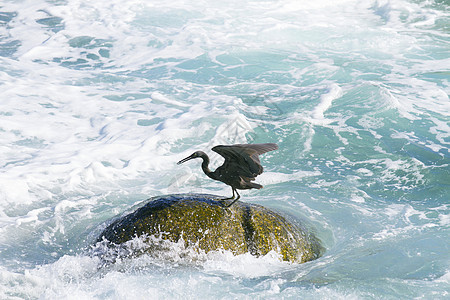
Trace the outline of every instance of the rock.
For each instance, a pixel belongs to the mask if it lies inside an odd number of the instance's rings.
[[[228,250],[236,255],[248,252],[256,256],[264,255],[273,250],[278,253],[284,261],[302,263],[318,258],[321,254],[323,249],[318,240],[297,222],[291,221],[277,213],[262,206],[238,201],[229,208],[223,206],[224,201],[217,201],[221,197],[210,195],[185,194],[156,197],[151,199],[133,212],[114,221],[102,232],[97,241],[107,240],[114,244],[119,245],[141,236],[158,236],[166,240],[177,243],[182,239],[187,247],[195,247],[206,252],[223,249]],[[151,251],[156,248],[149,244],[145,251]]]

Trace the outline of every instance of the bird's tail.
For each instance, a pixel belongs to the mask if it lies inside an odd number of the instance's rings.
[[[263,188],[263,186],[259,184],[253,182],[249,182],[247,183],[249,187],[257,189],[259,189]]]

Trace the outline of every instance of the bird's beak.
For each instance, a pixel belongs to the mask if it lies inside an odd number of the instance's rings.
[[[190,160],[196,157],[193,156],[195,155],[191,155],[191,156],[185,158],[181,160],[177,163],[178,165]]]

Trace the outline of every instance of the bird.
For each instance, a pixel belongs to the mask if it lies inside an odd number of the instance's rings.
[[[240,197],[236,189],[260,189],[264,186],[254,182],[255,178],[264,171],[259,159],[259,155],[278,149],[278,145],[274,143],[263,143],[261,144],[249,144],[219,145],[215,146],[211,149],[225,158],[225,162],[214,171],[209,170],[209,164],[210,160],[207,154],[202,151],[196,151],[191,155],[179,161],[178,165],[186,162],[192,159],[201,158],[203,161],[201,165],[203,172],[211,179],[220,181],[231,186],[233,195],[229,198],[221,199],[222,200],[234,200],[228,205],[224,207],[229,207],[235,203]]]

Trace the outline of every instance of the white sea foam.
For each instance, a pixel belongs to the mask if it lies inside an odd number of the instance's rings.
[[[320,102],[314,109],[311,113],[311,117],[310,122],[315,125],[330,124],[331,120],[325,118],[324,113],[332,106],[332,102],[341,96],[343,92],[341,88],[336,84],[330,85],[329,91],[321,96]]]
[[[158,92],[153,92],[151,95],[152,99],[159,101],[160,101],[177,106],[184,107],[189,107],[189,105],[185,103],[180,102],[169,98],[165,96]]]
[[[247,278],[251,278],[263,276],[268,276],[287,269],[291,264],[286,262],[281,262],[279,255],[274,252],[270,252],[264,256],[258,258],[253,256],[249,253],[235,256],[231,252],[223,251],[218,251],[208,253],[208,259],[203,266],[206,272],[216,273],[219,272],[223,272],[233,276],[237,276]]]
[[[258,177],[258,182],[259,182],[264,185],[271,184],[275,184],[284,182],[295,181],[299,181],[306,177],[312,177],[321,175],[322,174],[318,171],[300,171],[290,174],[279,173],[275,172],[265,172],[259,176]]]

